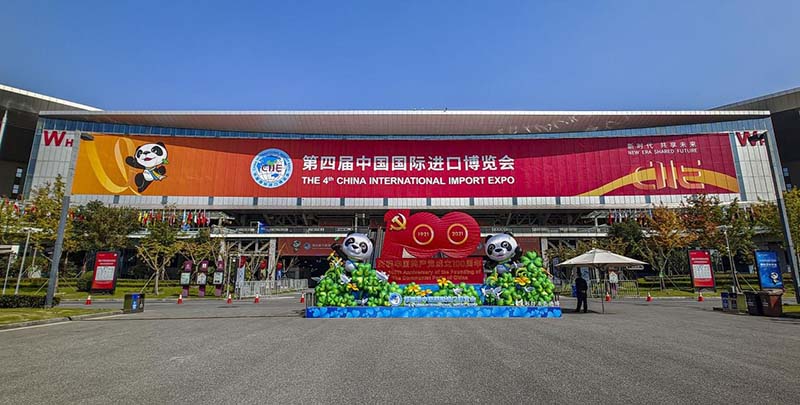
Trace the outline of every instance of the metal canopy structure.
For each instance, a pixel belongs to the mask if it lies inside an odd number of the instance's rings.
[[[36,114],[42,111],[83,110],[97,112],[102,110],[97,108],[37,93],[0,84],[0,99],[2,103],[0,107],[10,110],[14,110],[32,113]]]
[[[116,124],[225,131],[288,134],[384,135],[462,135],[549,134],[575,132],[589,132],[725,122],[769,117],[769,111],[539,111],[397,110],[375,110],[371,111],[90,111],[45,111],[39,115],[44,118]]]

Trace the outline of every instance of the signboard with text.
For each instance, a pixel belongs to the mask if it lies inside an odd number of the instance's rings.
[[[116,252],[98,252],[95,254],[94,273],[91,288],[92,291],[109,291],[114,290],[115,286],[117,267],[119,254]]]
[[[759,276],[760,289],[783,289],[784,287],[782,276],[780,269],[777,253],[774,251],[755,251],[755,258],[756,266]]]
[[[690,266],[693,285],[694,288],[715,288],[715,282],[712,269],[710,253],[705,250],[689,250],[689,256]]]
[[[399,284],[406,284],[413,282],[420,284],[436,284],[439,278],[444,278],[455,283],[481,284],[484,280],[482,259],[478,258],[445,259],[441,258],[433,259],[394,259],[378,258],[376,268],[389,274],[390,280]]]
[[[729,133],[708,133],[687,135],[602,138],[538,139],[359,140],[337,139],[261,139],[94,135],[94,141],[81,143],[72,192],[78,194],[103,195],[286,197],[385,198],[526,197],[739,193]]]
[[[341,243],[341,241],[337,242],[337,238],[333,237],[287,237],[283,238],[278,238],[277,246],[279,251],[284,255],[309,256],[320,256],[327,257],[331,252],[331,245],[337,243]]]

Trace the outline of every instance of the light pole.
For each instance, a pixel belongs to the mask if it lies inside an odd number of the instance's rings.
[[[788,264],[791,270],[794,284],[796,302],[800,303],[800,274],[798,273],[797,258],[792,238],[789,221],[787,216],[783,193],[784,187],[783,182],[778,180],[783,178],[782,168],[773,153],[773,147],[776,147],[774,137],[769,130],[761,133],[755,133],[748,138],[749,141],[754,143],[760,140],[764,140],[768,158],[772,174],[771,176],[776,194],[776,202],[784,235],[784,241],[788,255]]]
[[[58,279],[58,270],[65,234],[66,223],[68,214],[72,184],[74,176],[75,167],[78,155],[80,140],[90,141],[94,140],[93,136],[87,133],[81,133],[79,137],[74,138],[65,186],[59,222],[51,265],[45,307],[53,307],[53,301]]]
[[[733,260],[732,253],[730,247],[729,240],[727,232],[729,226],[722,226],[721,228],[723,231],[726,243],[727,250],[729,261],[731,268],[731,273],[733,285],[732,285],[734,293],[740,294],[741,290],[736,274],[735,265]]]
[[[30,240],[31,230],[28,228],[27,233],[26,242],[24,247],[23,254],[17,279],[14,295],[18,295],[19,291],[19,285],[21,280],[21,276],[24,270],[24,265]]]
[[[2,295],[5,295],[7,286],[8,276],[10,269],[11,265],[17,254],[13,251],[9,253],[9,254],[7,267],[5,275],[3,287],[2,291]]]

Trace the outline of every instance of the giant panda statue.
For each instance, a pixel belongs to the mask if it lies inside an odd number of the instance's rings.
[[[515,270],[520,267],[519,261],[523,253],[518,243],[510,232],[506,232],[500,234],[487,236],[485,243],[486,260],[484,262],[484,273],[491,273],[496,272],[499,274]]]
[[[359,233],[351,232],[346,235],[342,244],[333,244],[331,247],[337,255],[344,260],[344,267],[347,272],[352,272],[356,267],[356,263],[363,263],[369,261],[373,253],[373,244],[367,235]]]

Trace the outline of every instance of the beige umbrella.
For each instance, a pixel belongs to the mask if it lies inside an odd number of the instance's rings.
[[[601,270],[605,270],[609,266],[643,265],[647,263],[601,249],[593,249],[585,253],[556,265],[560,267],[573,266],[590,266]],[[601,299],[602,312],[604,313],[604,299]],[[607,292],[606,288],[606,284],[604,281],[604,292]],[[607,271],[606,278],[607,280]]]

